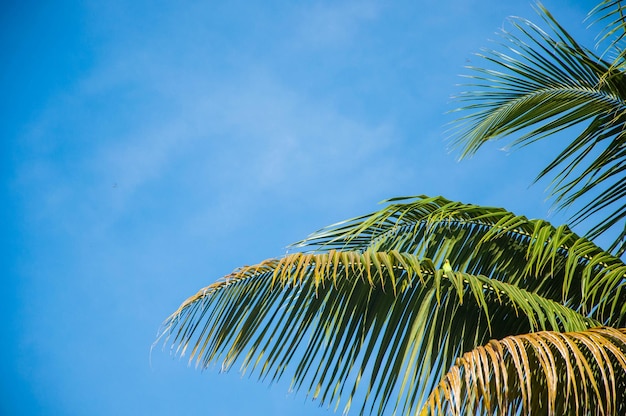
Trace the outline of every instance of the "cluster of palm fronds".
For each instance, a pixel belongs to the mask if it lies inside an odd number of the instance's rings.
[[[544,221],[527,219],[501,209],[468,205],[437,198],[419,197],[395,201],[379,212],[329,227],[298,244],[311,250],[240,269],[187,300],[166,322],[166,333],[181,354],[203,367],[219,359],[226,368],[243,356],[242,369],[256,369],[260,377],[279,378],[290,363],[296,362],[293,381],[294,389],[304,387],[323,402],[350,404],[362,381],[366,391],[361,410],[381,414],[389,404],[407,414],[427,400],[431,410],[444,406],[481,406],[487,409],[515,406],[562,406],[559,388],[571,392],[569,405],[583,403],[606,407],[608,413],[623,402],[615,393],[623,394],[626,370],[626,333],[598,327],[602,325],[623,326],[626,321],[625,263],[563,226],[556,228]],[[595,376],[611,384],[593,389],[576,388],[580,381]],[[588,338],[601,339],[607,350],[599,353],[578,342]],[[443,379],[457,357],[487,343],[489,349],[467,353]],[[488,394],[504,387],[507,395],[490,400]],[[477,398],[464,392],[478,389],[486,393]],[[534,376],[532,398],[525,387]],[[502,339],[497,349],[491,339]],[[530,333],[521,337],[505,337]]]
[[[540,176],[556,173],[553,186],[557,204],[566,206],[593,195],[574,216],[573,224],[604,213],[586,236],[580,237],[566,225],[555,227],[544,220],[531,220],[499,208],[484,207],[424,196],[389,200],[380,211],[331,226],[296,244],[302,251],[242,268],[186,300],[166,321],[161,335],[177,353],[204,368],[217,361],[226,369],[238,362],[242,368],[271,381],[291,373],[293,389],[305,389],[321,402],[345,408],[358,407],[361,413],[440,414],[626,414],[626,280],[626,265],[620,258],[625,249],[626,230],[622,229],[626,215],[625,149],[624,136],[626,86],[621,45],[626,28],[621,1],[603,1],[592,13],[605,27],[601,36],[613,58],[610,62],[579,45],[542,7],[541,11],[550,33],[523,19],[512,21],[517,35],[504,33],[504,51],[485,51],[483,57],[495,68],[475,69],[475,86],[460,98],[465,102],[458,138],[467,155],[477,150],[485,141],[517,133],[514,144],[527,144],[580,124],[582,128]],[[615,232],[615,241],[607,251],[593,243],[595,236]]]
[[[570,134],[580,126],[574,137],[566,139],[567,144],[552,162],[539,174],[538,179],[550,174],[555,175],[552,184],[556,203],[563,208],[584,200],[572,219],[572,224],[578,224],[595,215],[600,218],[586,236],[592,239],[610,231],[617,235],[608,250],[621,256],[626,249],[626,206],[624,202],[626,195],[626,139],[624,125],[626,121],[626,73],[624,69],[624,52],[621,48],[626,26],[623,13],[626,8],[620,1],[605,1],[593,11],[597,23],[607,21],[602,40],[612,40],[603,56],[615,56],[614,60],[606,60],[576,42],[545,9],[541,7],[541,14],[550,30],[550,34],[526,19],[513,19],[514,33],[503,32],[502,50],[486,50],[480,56],[490,64],[488,68],[471,67],[469,90],[458,97],[467,104],[458,110],[466,113],[458,121],[457,144],[463,148],[463,155],[474,154],[486,141],[514,136],[511,146],[523,146],[541,139],[552,138],[559,132],[566,130]]]

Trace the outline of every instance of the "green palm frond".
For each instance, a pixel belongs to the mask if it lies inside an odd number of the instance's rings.
[[[564,331],[582,331],[599,323],[554,301],[506,282],[452,270],[454,264],[438,270],[430,260],[392,250],[385,252],[331,251],[324,253],[297,253],[238,270],[190,298],[165,322],[161,337],[178,354],[204,368],[215,362],[222,362],[222,369],[228,369],[239,359],[243,371],[256,371],[260,378],[274,380],[290,371],[294,389],[306,388],[313,398],[337,407],[342,401],[348,409],[356,392],[366,395],[360,412],[381,414],[389,405],[405,414],[418,407],[459,355],[486,343],[489,339],[541,330]]]
[[[604,251],[587,239],[579,237],[566,226],[555,227],[543,220],[531,220],[500,208],[486,207],[447,200],[442,197],[418,196],[391,199],[389,204],[377,212],[342,222],[318,231],[295,245],[321,252],[332,249],[347,250],[394,250],[432,259],[440,268],[446,258],[461,271],[472,274],[480,274],[518,286],[564,304],[584,314],[589,314],[607,325],[626,326],[626,265],[618,258]]]
[[[603,26],[598,38],[597,46],[601,46],[604,42],[609,42],[605,47],[605,55],[612,54],[614,61],[614,67],[619,67],[623,65],[625,48],[624,45],[626,38],[626,4],[623,4],[622,0],[603,0],[590,12],[589,17],[593,19],[592,24],[600,24]]]
[[[614,229],[617,236],[609,250],[621,255],[625,251],[626,187],[626,134],[624,128],[626,121],[626,74],[609,62],[604,60],[576,42],[543,7],[540,13],[550,28],[551,35],[529,21],[522,19],[511,20],[519,36],[504,31],[502,47],[505,51],[489,50],[480,55],[492,69],[472,67],[471,83],[465,86],[470,90],[457,97],[463,106],[457,110],[467,114],[458,119],[455,144],[463,148],[462,156],[472,155],[487,141],[517,134],[512,146],[523,146],[559,132],[579,132],[546,168],[539,173],[537,180],[548,175],[554,175],[552,193],[558,206],[564,208],[579,202],[583,206],[571,217],[574,225],[600,213],[602,218],[590,230],[587,236],[593,238]]]
[[[421,414],[447,414],[454,415],[477,414],[539,414],[621,415],[626,413],[626,329],[594,328],[586,331],[568,333],[542,332],[508,337],[499,341],[492,340],[487,344],[463,355],[430,396]]]

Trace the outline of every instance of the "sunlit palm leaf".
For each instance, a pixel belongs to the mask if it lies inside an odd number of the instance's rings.
[[[446,258],[461,271],[473,274],[480,274],[515,285],[562,303],[582,313],[588,314],[608,325],[626,326],[626,265],[619,259],[602,250],[590,241],[575,234],[566,226],[555,227],[543,220],[531,220],[500,208],[486,207],[450,201],[442,197],[421,197],[393,198],[390,204],[377,212],[339,223],[319,231],[296,245],[320,252],[331,249],[352,250],[397,250],[432,259],[439,268]]]
[[[506,283],[480,276],[435,268],[430,260],[419,260],[415,255],[397,252],[330,252],[320,254],[297,253],[238,270],[221,281],[205,288],[189,299],[166,321],[162,335],[177,353],[204,368],[220,360],[225,370],[240,358],[242,370],[255,370],[261,378],[278,379],[290,363],[294,389],[305,387],[313,397],[324,403],[339,405],[340,399],[348,408],[360,384],[365,383],[359,391],[366,396],[361,411],[379,413],[389,405],[405,413],[419,406],[458,356],[492,339],[539,330],[579,331],[599,324],[558,303]]]
[[[508,337],[499,341],[492,340],[487,344],[463,355],[430,396],[421,414],[449,414],[453,415],[482,414],[521,414],[577,415],[626,415],[626,329],[595,328],[582,332],[562,333],[544,332]]]
[[[512,142],[513,146],[525,145],[565,130],[577,135],[561,153],[539,175],[538,179],[554,173],[553,192],[556,203],[562,208],[580,201],[582,206],[573,217],[574,225],[600,212],[602,218],[589,232],[588,237],[594,238],[610,230],[616,230],[617,238],[609,250],[621,255],[624,251],[626,208],[626,137],[624,127],[626,120],[626,77],[624,73],[579,44],[561,27],[545,9],[541,8],[541,13],[554,35],[549,35],[531,22],[521,19],[512,20],[512,24],[519,34],[503,33],[505,53],[490,49],[480,56],[486,60],[487,65],[496,68],[473,68],[472,83],[466,86],[469,90],[458,97],[465,104],[458,110],[468,114],[458,119],[456,144],[463,147],[463,156],[472,154],[486,142],[516,133],[519,137]],[[582,132],[572,128],[582,123]]]

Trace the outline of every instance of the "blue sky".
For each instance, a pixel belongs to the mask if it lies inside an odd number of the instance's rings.
[[[228,415],[315,415],[331,413],[306,398],[306,392],[287,394],[288,379],[270,387],[235,372],[219,375],[219,366],[200,372],[159,349],[149,352],[160,324],[186,297],[239,266],[285,253],[285,246],[326,225],[375,210],[379,201],[393,196],[425,194],[480,204],[500,206],[530,217],[547,217],[550,207],[543,192],[546,183],[528,187],[555,143],[542,144],[529,153],[500,151],[501,144],[488,147],[472,159],[460,162],[444,141],[450,101],[465,65],[475,63],[473,53],[488,45],[510,14],[536,18],[529,1],[470,0],[261,2],[141,1],[4,2],[0,16],[2,115],[3,269],[6,273],[0,308],[5,320],[1,338],[4,358],[0,366],[0,414],[86,415],[187,414]],[[592,46],[593,32],[585,32],[582,21],[595,1],[545,1],[545,5],[569,28]],[[549,218],[559,224],[564,217],[552,214]]]

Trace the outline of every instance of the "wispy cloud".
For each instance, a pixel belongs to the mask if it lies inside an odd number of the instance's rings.
[[[266,69],[252,69],[207,80],[201,68],[191,71],[165,67],[161,73],[153,67],[147,77],[131,76],[117,65],[96,69],[89,78],[78,83],[67,99],[55,102],[45,117],[33,125],[33,130],[75,153],[72,160],[56,160],[43,153],[38,164],[23,164],[22,175],[30,188],[40,190],[32,201],[37,210],[46,205],[44,214],[56,219],[71,208],[75,218],[81,216],[101,228],[124,217],[126,211],[139,201],[145,188],[168,195],[168,188],[160,189],[161,184],[177,184],[194,196],[198,218],[204,217],[207,207],[224,207],[230,217],[247,215],[246,201],[261,196],[288,200],[294,197],[309,199],[311,204],[349,199],[356,194],[366,196],[369,189],[390,180],[393,173],[394,159],[380,157],[394,145],[394,127],[388,124],[376,124],[344,114],[325,98],[306,94],[287,85]],[[70,123],[73,127],[57,138],[48,136],[55,130],[67,130]],[[324,199],[318,196],[320,183],[324,190]],[[97,108],[102,112],[85,111],[85,107]],[[128,98],[120,91],[133,91]],[[47,174],[38,174],[45,167]],[[349,186],[337,186],[343,181]]]
[[[371,1],[358,1],[318,3],[302,8],[299,12],[295,40],[303,43],[318,47],[331,47],[346,46],[356,39],[362,25],[375,20],[378,16],[382,7],[378,1]]]

